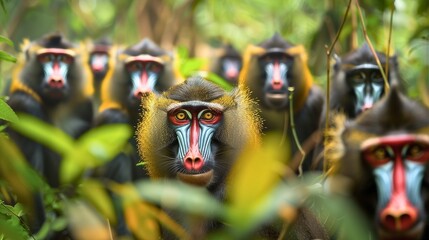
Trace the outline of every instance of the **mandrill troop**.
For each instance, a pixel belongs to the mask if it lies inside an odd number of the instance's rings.
[[[240,87],[229,93],[201,77],[191,77],[181,84],[174,86],[159,96],[151,94],[149,99],[143,103],[144,117],[137,130],[139,151],[147,165],[148,171],[151,178],[163,178],[176,179],[194,185],[204,187],[217,199],[224,200],[226,179],[230,169],[238,155],[247,146],[258,146],[260,141],[260,121],[254,110],[254,105],[248,96],[248,92]],[[205,226],[204,232],[209,230],[210,226]]]
[[[355,201],[367,218],[367,222],[371,224],[375,239],[389,240],[396,239],[429,239],[427,218],[429,203],[428,193],[429,179],[428,171],[429,153],[429,109],[409,99],[393,87],[389,93],[369,110],[364,112],[354,121],[344,123],[339,116],[337,122],[337,131],[332,131],[334,140],[327,145],[327,159],[330,165],[329,177],[327,183],[327,187],[331,192],[340,193],[346,192]]]

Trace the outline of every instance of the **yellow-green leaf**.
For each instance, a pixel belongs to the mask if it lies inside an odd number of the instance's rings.
[[[19,120],[17,116],[13,110],[10,107],[4,100],[0,98],[0,119],[2,119],[11,122],[16,122]]]
[[[60,168],[60,181],[63,183],[71,183],[78,179],[85,170],[99,166],[113,159],[124,147],[130,137],[132,132],[130,126],[122,124],[118,124],[116,125],[108,125],[92,129],[77,140],[73,150],[69,152],[65,155]]]
[[[112,224],[116,224],[116,217],[113,204],[112,203],[111,198],[108,194],[105,187],[98,181],[92,180],[85,180],[79,187],[80,192],[82,197],[87,200],[103,215],[109,219]]]
[[[69,228],[71,232],[74,239],[111,239],[111,231],[109,225],[108,219],[102,217],[87,203],[81,200],[71,200],[66,202],[65,203],[65,214],[67,219],[69,223]]]
[[[74,140],[63,131],[32,116],[27,114],[18,114],[20,120],[11,124],[11,127],[16,131],[40,143],[57,152],[62,155],[64,155],[72,151],[74,147]]]
[[[135,201],[133,202],[128,202],[124,207],[125,214],[125,218],[127,225],[133,233],[138,239],[153,239],[155,240],[160,238],[160,233],[158,224],[151,211],[152,210],[148,204],[142,201]]]
[[[278,146],[281,141],[279,136],[273,135],[269,135],[265,137],[263,145],[260,149],[247,149],[242,153],[232,169],[228,179],[228,199],[231,205],[243,212],[243,214],[251,214],[252,209],[256,208],[274,189],[279,182],[286,168],[284,162],[287,155],[285,151]]]

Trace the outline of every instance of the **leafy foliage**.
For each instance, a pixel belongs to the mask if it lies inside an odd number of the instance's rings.
[[[18,118],[14,111],[10,108],[10,107],[4,100],[0,98],[0,119],[7,120],[5,121],[12,122],[17,122],[18,120]]]
[[[0,51],[0,61],[3,60],[5,61],[16,62],[16,58],[13,56],[1,50]],[[9,39],[5,37],[0,35],[0,43],[5,43],[12,47],[13,47],[13,42]],[[2,3],[2,7],[4,8],[4,4],[2,0],[0,3]]]

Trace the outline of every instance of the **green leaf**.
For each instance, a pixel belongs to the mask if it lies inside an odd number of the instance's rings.
[[[179,59],[187,59],[189,58],[189,54],[187,48],[183,46],[178,46],[177,48],[177,52]]]
[[[64,155],[74,150],[74,140],[64,132],[58,128],[57,128],[38,119],[33,116],[26,114],[18,114],[20,120],[11,124],[11,127],[16,131],[38,142],[59,153],[59,154]]]
[[[110,160],[122,150],[130,137],[132,137],[132,130],[130,126],[125,124],[111,124],[95,128],[83,135],[77,142],[78,146],[81,146],[87,149],[92,155],[98,159],[103,163]]]
[[[208,80],[216,84],[224,89],[224,90],[229,91],[235,88],[233,86],[225,80],[216,74],[211,72],[208,72],[206,78]]]
[[[1,35],[0,36],[0,43],[5,43],[10,46],[13,47],[14,45],[14,43],[9,39]]]
[[[31,201],[33,194],[33,192],[44,187],[45,184],[39,175],[31,168],[22,155],[14,143],[4,136],[0,136],[0,179],[4,179],[8,184],[21,201],[21,203],[26,204],[26,206],[30,206],[34,203]]]
[[[266,136],[263,142],[264,146],[259,149],[246,149],[239,157],[231,170],[229,177],[232,180],[228,182],[229,195],[230,202],[234,207],[243,211],[243,214],[251,214],[252,207],[257,207],[260,201],[262,201],[277,185],[282,178],[283,170],[286,166],[281,160],[283,159],[287,159],[288,154],[285,148],[278,148],[278,143],[281,142],[281,135],[271,135]],[[254,177],[258,175],[258,179]]]
[[[2,99],[0,99],[0,119],[2,119],[11,122],[16,122],[19,120],[16,114],[15,113],[7,103]]]
[[[186,47],[180,46],[177,49],[177,60],[179,64],[179,70],[182,76],[187,77],[188,77],[194,74],[202,69],[207,62],[207,60],[202,58],[190,58],[189,55],[188,50]]]
[[[204,188],[197,187],[173,180],[164,180],[162,181],[141,181],[136,183],[135,186],[141,198],[145,199],[147,201],[161,205],[163,208],[174,209],[201,216],[211,217],[218,216],[220,217],[225,216],[225,208]]]
[[[7,125],[0,125],[0,133],[2,133],[7,127]]]
[[[124,147],[132,134],[132,130],[128,125],[120,124],[113,124],[111,125],[107,125],[95,128],[84,134],[81,138],[76,141],[73,151],[68,151],[66,156],[65,156],[60,169],[61,183],[69,183],[73,182],[87,169],[99,166],[113,159]]]
[[[28,233],[24,227],[20,225],[12,224],[14,223],[7,220],[1,219],[0,220],[0,231],[3,235],[4,234],[5,239],[27,239],[29,238],[29,234]]]
[[[15,59],[17,58],[5,52],[0,50],[0,60],[4,60],[6,61],[13,62],[15,63],[17,59]]]

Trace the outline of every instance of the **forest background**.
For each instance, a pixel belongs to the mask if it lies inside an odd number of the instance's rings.
[[[213,54],[213,50],[225,43],[231,43],[240,50],[244,50],[247,44],[257,44],[278,32],[291,43],[304,45],[309,54],[309,66],[317,81],[324,86],[326,82],[326,50],[333,41],[341,23],[348,4],[347,0],[283,0],[279,1],[249,0],[242,1],[232,0],[143,0],[136,1],[122,0],[3,0],[5,11],[0,11],[0,35],[6,36],[16,44],[13,48],[5,44],[0,45],[0,49],[15,55],[19,49],[19,45],[24,38],[35,39],[52,32],[58,31],[75,41],[108,37],[115,43],[130,46],[147,36],[166,49],[173,50],[182,47],[188,50],[190,57],[200,57],[209,61]],[[408,85],[409,94],[416,98],[419,94],[417,81],[422,78],[428,81],[429,49],[428,45],[429,31],[429,4],[426,0],[410,1],[399,0],[393,1],[386,0],[380,1],[361,0],[360,4],[364,17],[367,34],[376,50],[385,52],[390,41],[391,51],[399,56],[400,68],[404,78]],[[342,55],[359,46],[365,41],[360,20],[355,6],[351,5],[350,13],[334,49],[335,54]],[[9,77],[12,64],[3,61],[0,66],[0,80]],[[389,34],[390,24],[392,28],[390,39]]]
[[[359,1],[360,8],[346,0],[241,0],[135,0],[0,0],[0,54],[0,92],[3,93],[24,38],[34,40],[48,33],[60,32],[75,42],[107,37],[117,44],[130,46],[147,36],[165,49],[178,52],[180,57],[188,59],[192,69],[207,65],[215,56],[216,49],[226,43],[230,43],[242,51],[250,44],[256,44],[270,37],[277,32],[293,44],[302,44],[307,49],[310,68],[318,84],[326,88],[327,80],[327,51],[332,44],[334,53],[340,56],[364,44],[366,35],[376,50],[384,52],[388,50],[398,56],[400,71],[406,83],[409,96],[429,103],[429,0],[407,1],[403,0]],[[117,151],[111,149],[113,138],[117,143],[124,142],[131,133],[124,128],[108,129],[91,133],[84,139],[73,141],[48,126],[23,118],[19,122],[5,111],[4,104],[0,109],[0,118],[16,123],[16,128],[64,155],[65,161],[66,184],[72,184],[78,195],[69,196],[70,186],[59,189],[50,189],[27,167],[20,165],[22,157],[12,144],[0,136],[0,188],[11,187],[17,191],[18,197],[29,197],[34,189],[43,189],[45,196],[45,205],[55,213],[32,238],[43,239],[74,224],[84,227],[77,232],[89,236],[95,232],[84,230],[94,215],[101,214],[113,223],[115,219],[111,203],[108,199],[103,185],[99,182],[78,177],[84,170],[108,160],[98,161],[96,156],[86,156],[95,141],[110,157]],[[131,222],[136,219],[144,221],[153,212],[141,199],[157,203],[161,201],[160,189],[165,189],[178,200],[178,207],[190,213],[209,217],[214,212],[227,221],[238,224],[242,227],[222,232],[215,236],[234,238],[245,236],[268,216],[282,211],[284,202],[297,202],[320,190],[313,177],[307,181],[275,185],[269,168],[275,168],[277,163],[258,165],[258,158],[279,157],[278,149],[273,145],[268,145],[264,152],[253,154],[241,176],[232,188],[237,190],[231,205],[220,205],[209,196],[199,191],[182,186],[171,185],[167,186],[146,182],[132,186],[108,186],[125,199],[126,221]],[[1,200],[0,213],[0,239],[7,237],[14,239],[28,238],[28,228],[22,220],[26,213],[25,202],[10,206]],[[348,239],[364,239],[365,231],[357,227],[354,211],[345,211],[335,199],[318,196],[315,201],[310,201],[313,207],[323,204],[326,210],[318,213],[319,217],[328,220],[331,213],[348,227]],[[152,225],[137,221],[140,225],[129,225],[135,236],[147,236]],[[162,222],[180,237],[183,232],[174,222]],[[104,221],[95,233],[101,234],[110,232]],[[86,213],[84,220],[80,224],[72,221],[77,217],[75,213]],[[86,205],[80,205],[75,202],[85,202],[97,209],[96,214]],[[257,182],[254,177],[256,173],[262,179],[268,179],[263,183]],[[345,212],[351,213],[349,220],[339,216]],[[80,158],[85,159],[77,162],[68,161]],[[268,197],[264,201],[260,200],[261,195]],[[5,103],[1,95],[0,103]],[[358,13],[364,14],[362,20]],[[0,126],[1,133],[5,126]],[[349,14],[343,19],[347,10]],[[87,161],[94,165],[88,166]]]

